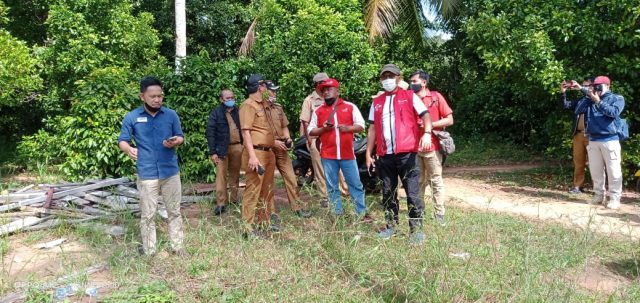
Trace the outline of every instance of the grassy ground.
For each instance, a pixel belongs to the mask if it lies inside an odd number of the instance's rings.
[[[91,249],[80,261],[70,257],[61,261],[71,271],[104,262],[109,264],[115,290],[100,295],[100,300],[108,302],[366,302],[640,302],[640,285],[636,282],[624,286],[612,293],[592,292],[577,285],[575,278],[586,268],[601,266],[629,279],[639,280],[640,245],[635,241],[600,236],[590,233],[567,229],[552,223],[545,224],[507,216],[448,207],[448,225],[440,228],[429,219],[425,219],[426,243],[419,247],[409,245],[406,218],[402,221],[399,235],[387,241],[376,238],[376,229],[381,226],[382,211],[378,203],[380,197],[370,196],[367,201],[378,221],[373,225],[360,224],[350,217],[337,221],[326,210],[318,208],[318,197],[309,196],[313,191],[305,190],[305,197],[314,215],[311,219],[298,219],[286,208],[281,211],[284,231],[258,240],[244,240],[240,235],[239,209],[235,206],[222,218],[211,216],[211,203],[192,204],[185,210],[186,248],[193,255],[185,260],[163,252],[153,257],[142,257],[137,254],[139,238],[138,218],[123,215],[102,223],[124,225],[127,231],[123,237],[113,238],[93,228],[65,226],[52,230],[13,236],[28,245],[62,236],[81,241]],[[471,139],[458,142],[458,151],[447,160],[456,165],[478,165],[526,162],[532,157],[525,149],[495,142],[474,143]],[[571,174],[570,167],[556,169],[542,168],[527,172],[493,174],[489,182],[511,182],[514,187],[522,185],[547,188]],[[36,290],[29,292],[28,302],[45,302],[51,300],[50,295]],[[162,251],[169,251],[165,225],[163,221],[159,226],[159,246]],[[11,238],[0,238],[0,255],[4,256],[12,249]],[[14,281],[4,278],[0,281],[0,294],[11,292]],[[24,185],[19,180],[3,184],[4,189]],[[50,178],[45,167],[35,175],[40,179]],[[30,281],[39,281],[34,275]]]
[[[569,230],[553,224],[539,224],[505,216],[449,208],[447,227],[443,228],[426,219],[425,230],[429,237],[423,246],[411,246],[407,240],[407,225],[404,221],[399,235],[386,241],[375,238],[375,226],[359,224],[350,218],[335,222],[329,213],[314,207],[314,217],[306,220],[296,218],[287,210],[283,210],[284,231],[258,240],[243,240],[240,235],[237,208],[222,218],[210,217],[211,204],[192,205],[187,211],[189,222],[186,232],[187,249],[193,255],[188,259],[162,254],[152,257],[137,256],[138,227],[136,217],[121,217],[110,223],[125,224],[128,233],[122,238],[114,239],[90,228],[61,227],[54,233],[74,237],[90,246],[94,252],[109,263],[118,290],[101,298],[107,302],[270,302],[274,301],[313,302],[503,302],[507,301],[572,302],[606,301],[637,302],[640,298],[640,286],[636,283],[611,295],[592,293],[578,287],[567,277],[589,264],[601,264],[624,276],[638,279],[638,243]],[[164,225],[159,233],[161,249],[169,250]],[[44,231],[30,234],[31,239],[43,238]],[[381,210],[374,206],[374,217],[382,218]],[[468,259],[451,255],[469,253]],[[103,260],[92,259],[85,262],[95,264]],[[34,291],[33,298],[43,295]]]
[[[509,164],[520,163],[535,163],[543,159],[542,153],[533,151],[530,147],[517,146],[513,143],[502,140],[493,136],[483,136],[478,135],[470,137],[455,137],[456,151],[447,158],[447,165],[452,166],[485,165]]]

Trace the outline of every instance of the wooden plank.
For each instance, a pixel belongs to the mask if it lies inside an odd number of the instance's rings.
[[[29,216],[12,222],[11,223],[0,226],[0,236],[1,236],[13,233],[22,229],[29,226],[35,225],[39,223],[48,219],[49,218],[41,218],[33,216]]]
[[[36,184],[31,184],[27,186],[20,189],[15,192],[16,193],[22,193],[34,187],[35,185]]]
[[[87,185],[78,187],[73,189],[61,191],[53,194],[53,199],[58,199],[68,195],[73,195],[78,193],[85,192],[102,188],[106,187],[113,186],[127,182],[129,179],[125,177],[121,178],[115,179],[109,179],[92,184]],[[30,199],[24,200],[6,205],[0,206],[0,212],[4,212],[9,210],[18,208],[22,206],[29,205],[45,201],[47,197],[43,195],[42,197],[38,197]]]
[[[111,194],[110,192],[97,190],[95,191],[91,191],[90,193],[91,195],[103,198],[110,196]]]
[[[67,202],[69,202],[75,205],[82,206],[90,204],[91,202],[89,201],[76,196],[66,196],[59,200],[61,200]]]
[[[138,190],[133,188],[122,185],[118,185],[116,189],[116,192],[121,195],[131,198],[137,199],[139,196],[139,194]]]

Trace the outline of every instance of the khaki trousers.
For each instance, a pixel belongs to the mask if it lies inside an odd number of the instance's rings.
[[[445,215],[444,198],[444,184],[442,174],[442,154],[438,151],[431,151],[433,152],[419,153],[417,158],[420,166],[420,191],[419,195],[424,198],[425,204],[429,201],[433,201],[434,205],[435,215]],[[429,197],[424,197],[427,192],[427,188],[431,188],[428,192]]]
[[[223,206],[228,204],[229,200],[236,204],[239,201],[238,192],[239,181],[242,158],[243,144],[235,144],[233,145],[229,145],[227,156],[218,163],[216,170],[216,204],[219,206]]]
[[[583,186],[585,177],[585,170],[587,165],[588,159],[587,146],[590,142],[583,132],[578,132],[573,136],[572,144],[574,167],[573,187],[579,188]]]
[[[256,156],[265,170],[265,173],[261,176],[254,170],[248,170],[248,164],[249,158],[248,153],[245,148],[242,155],[242,165],[246,173],[246,187],[243,193],[242,210],[242,218],[245,224],[245,228],[249,230],[253,230],[255,223],[262,223],[267,224],[269,220],[269,210],[267,209],[268,201],[273,198],[273,190],[275,186],[274,180],[275,158],[274,153],[270,151],[255,150]],[[255,220],[256,214],[258,215],[258,221]]]
[[[619,140],[602,142],[590,141],[587,147],[589,159],[589,169],[594,183],[593,187],[594,191],[597,196],[604,196],[606,191],[605,184],[605,175],[608,181],[610,201],[615,201],[619,202],[621,196],[623,180],[621,165],[622,158],[621,155],[621,148]]]
[[[156,252],[156,235],[155,216],[157,209],[159,195],[162,195],[163,199],[168,215],[168,226],[172,249],[177,250],[182,249],[184,236],[182,226],[182,219],[180,211],[181,191],[181,184],[180,175],[177,174],[166,179],[151,179],[147,180],[138,178],[137,185],[139,191],[140,201],[141,218],[140,225],[143,248],[146,254],[152,254]]]
[[[276,149],[274,151],[276,166],[282,177],[284,181],[285,188],[287,193],[288,200],[293,211],[296,211],[301,209],[300,201],[297,183],[297,178],[294,172],[291,159],[289,156],[288,151],[284,151]],[[275,204],[275,200],[273,196],[272,197],[268,204],[269,214],[273,214],[276,213]]]
[[[316,147],[315,142],[316,139],[311,139],[310,142],[310,149],[309,149],[311,157],[314,174],[315,183],[318,189],[325,198],[328,198],[328,194],[325,180],[324,175],[324,169],[321,160],[320,153]],[[348,196],[348,188],[343,175],[341,171],[339,174],[339,186],[342,196]]]

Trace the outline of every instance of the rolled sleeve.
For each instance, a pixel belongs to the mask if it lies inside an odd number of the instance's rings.
[[[363,117],[360,111],[357,106],[353,105],[352,104],[353,108],[352,115],[354,125],[358,125],[362,127],[363,129],[365,126],[365,122]]]
[[[374,123],[374,116],[375,118],[374,111],[374,105],[372,104],[370,108],[368,119],[370,123]]]
[[[307,122],[307,123],[310,122],[312,110],[311,107],[311,103],[308,97],[304,99],[301,112],[299,118],[300,121]]]
[[[121,131],[117,141],[118,144],[123,141],[128,142],[126,143],[131,143],[133,134],[133,124],[131,121],[131,115],[127,114],[124,118],[122,122]]]
[[[181,128],[181,122],[176,112],[174,110],[173,114],[173,118],[172,129],[173,136],[179,136],[184,138],[184,134]]]
[[[315,112],[313,112],[311,116],[311,120],[307,129],[307,131],[308,133],[312,131],[313,129],[317,128],[317,116]]]
[[[426,106],[422,101],[418,95],[414,94],[413,95],[412,101],[414,109],[419,116],[421,117],[425,114],[428,113],[428,110]]]

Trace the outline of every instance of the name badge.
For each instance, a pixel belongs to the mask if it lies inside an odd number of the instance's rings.
[[[137,122],[146,123],[147,121],[147,117],[138,117],[137,120]]]

